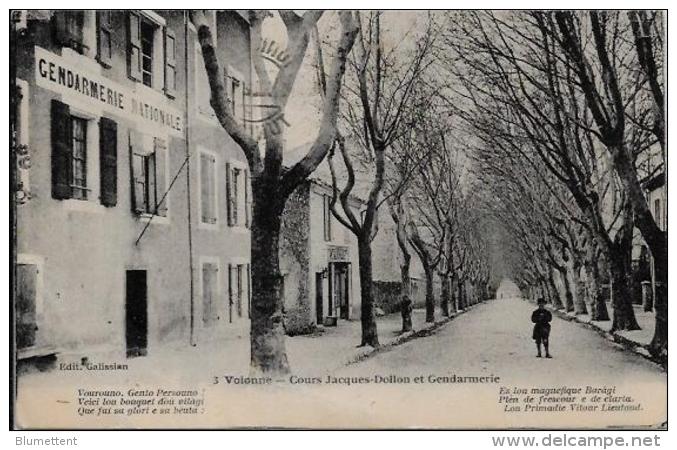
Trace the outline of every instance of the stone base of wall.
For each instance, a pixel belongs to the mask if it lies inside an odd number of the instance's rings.
[[[375,303],[376,306],[382,309],[384,313],[389,314],[395,312],[399,312],[400,308],[401,294],[402,286],[401,282],[373,281],[372,286]]]

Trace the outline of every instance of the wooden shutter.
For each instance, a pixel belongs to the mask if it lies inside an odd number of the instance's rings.
[[[202,291],[203,297],[203,322],[206,324],[210,324],[213,320],[215,315],[214,312],[215,287],[216,273],[216,267],[210,263],[204,264],[202,269],[203,281]]]
[[[103,205],[108,207],[115,206],[117,201],[117,126],[116,122],[106,117],[101,117],[99,124],[100,130],[99,134],[100,140],[100,198]]]
[[[176,38],[174,32],[166,26],[164,30],[165,66],[165,94],[173,98],[175,96],[176,82]]]
[[[247,308],[248,318],[251,318],[251,265],[249,264],[246,265],[247,271]]]
[[[201,154],[201,159],[200,163],[201,169],[201,199],[202,219],[203,223],[216,224],[215,188],[214,174],[215,172],[215,159],[212,155],[206,154]]]
[[[112,63],[112,45],[113,29],[111,19],[113,12],[109,10],[97,11],[97,58],[100,63],[110,67]]]
[[[251,223],[251,179],[249,174],[249,170],[245,170],[245,192],[244,190],[245,197],[245,226],[250,229]]]
[[[234,226],[234,222],[233,219],[234,215],[233,206],[233,201],[232,197],[233,193],[231,181],[232,177],[232,167],[230,163],[226,163],[226,196],[227,218],[227,222],[228,226]]]
[[[70,185],[72,165],[72,153],[71,149],[72,141],[72,129],[69,106],[57,100],[52,100],[51,109],[51,124],[52,158],[51,164],[52,174],[52,197],[56,199],[67,199],[72,197],[72,190]]]
[[[129,134],[130,163],[131,197],[131,201],[132,211],[139,214],[147,211],[146,202],[144,193],[145,179],[144,156],[141,152],[140,138],[139,134],[136,130],[130,129]]]
[[[155,138],[154,142],[155,160],[155,172],[156,198],[157,202],[155,206],[155,212],[157,215],[165,217],[167,214],[168,194],[166,181],[167,177],[167,169],[166,158],[168,157],[167,146],[164,140],[160,138]]]
[[[229,263],[228,268],[228,297],[229,323],[230,321],[232,324],[233,316],[234,291],[233,286],[234,282],[233,281],[233,265]]]
[[[244,265],[237,265],[236,271],[237,285],[237,294],[236,298],[237,304],[237,310],[238,318],[242,318],[242,311],[243,289],[243,285]]]
[[[82,32],[84,12],[80,11],[59,10],[54,12],[53,19],[54,23],[55,39],[57,43],[63,46],[70,47],[74,46],[77,47],[82,43]],[[69,23],[73,21],[77,21],[78,25],[77,29],[73,29]]]
[[[129,77],[140,82],[141,78],[141,66],[142,62],[140,38],[140,17],[138,13],[130,11],[128,15],[128,57]]]

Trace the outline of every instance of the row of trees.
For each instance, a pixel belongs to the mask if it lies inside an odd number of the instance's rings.
[[[513,275],[523,288],[537,287],[555,306],[585,314],[588,300],[594,320],[609,320],[600,286],[610,279],[614,330],[638,330],[629,287],[634,227],[638,229],[653,256],[656,282],[655,329],[650,349],[654,356],[665,357],[667,350],[667,234],[652,216],[641,183],[657,171],[665,171],[664,101],[663,96],[663,22],[660,12],[544,12],[486,12],[449,12],[443,41],[452,56],[445,65],[450,77],[446,87],[451,92],[449,108],[466,121],[477,176],[483,180],[484,200],[512,239],[507,244],[517,256]],[[556,284],[562,286],[562,293],[557,293]]]
[[[221,125],[244,150],[251,170],[253,187],[251,357],[253,370],[288,372],[284,340],[278,248],[281,215],[288,197],[327,156],[333,177],[332,213],[358,240],[361,285],[362,345],[379,346],[374,310],[371,246],[384,210],[392,216],[402,257],[402,297],[410,297],[410,266],[413,253],[420,259],[426,277],[426,320],[435,320],[435,277],[441,286],[441,310],[447,316],[473,299],[483,297],[492,282],[496,240],[486,241],[498,229],[505,238],[500,243],[512,276],[524,290],[537,289],[555,305],[605,321],[609,316],[601,289],[609,278],[612,289],[614,330],[638,329],[629,291],[633,229],[639,229],[655,260],[656,294],[656,324],[651,350],[656,357],[667,353],[667,236],[651,214],[641,184],[646,174],[645,161],[659,161],[652,169],[665,170],[663,71],[663,22],[660,14],[649,12],[513,12],[471,11],[416,13],[417,25],[410,30],[389,30],[389,13],[344,11],[328,14],[327,39],[321,39],[317,24],[324,12],[277,12],[287,31],[286,62],[271,79],[260,54],[252,57],[260,88],[282,112],[291,94],[309,46],[314,38],[317,86],[322,100],[317,138],[305,157],[291,168],[283,169],[284,136],[265,129],[263,142],[255,142],[231,115],[207,12],[192,11],[212,92],[211,104]],[[354,211],[349,204],[359,177],[366,174],[370,182],[363,211]],[[250,15],[253,47],[262,42],[262,23],[272,14],[252,11]]]
[[[413,249],[422,262],[426,276],[426,321],[435,321],[434,283],[437,275],[442,287],[442,312],[448,316],[455,308],[463,308],[485,293],[489,277],[488,257],[479,232],[480,216],[468,213],[470,200],[462,187],[463,174],[458,163],[459,151],[449,144],[447,121],[431,101],[438,91],[429,70],[439,61],[439,30],[431,15],[419,17],[418,26],[394,39],[387,25],[387,14],[376,12],[339,11],[328,18],[328,39],[322,40],[317,25],[323,11],[311,11],[301,14],[290,11],[277,12],[287,31],[286,62],[272,80],[261,55],[253,54],[253,64],[260,87],[283,112],[296,81],[310,43],[314,40],[318,90],[322,99],[321,118],[316,140],[305,157],[289,169],[283,169],[284,138],[265,128],[263,142],[256,142],[231,114],[221,75],[221,67],[214,47],[211,12],[191,11],[191,19],[196,26],[211,90],[211,104],[221,125],[243,150],[251,171],[253,196],[252,251],[251,367],[256,372],[289,372],[284,343],[281,280],[278,251],[280,220],[287,198],[328,155],[333,180],[334,194],[331,204],[332,214],[357,238],[361,287],[361,345],[379,346],[372,286],[372,242],[378,231],[379,213],[387,209],[396,223],[398,243],[402,252],[402,297],[410,298],[410,262]],[[370,186],[363,211],[353,211],[349,201],[356,183],[356,169],[368,175]],[[253,10],[250,14],[252,47],[262,43],[262,24],[273,14]],[[336,164],[341,164],[345,177],[337,176]]]

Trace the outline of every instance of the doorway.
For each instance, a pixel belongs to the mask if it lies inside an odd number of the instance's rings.
[[[333,286],[333,303],[338,310],[337,316],[342,319],[349,319],[350,299],[349,300],[350,284],[350,263],[333,263],[333,273],[334,279],[332,284]]]
[[[316,300],[316,322],[318,325],[323,324],[324,315],[323,306],[323,272],[316,272],[315,282]]]
[[[147,353],[147,335],[148,331],[147,302],[147,270],[126,270],[126,299],[125,303],[126,331],[126,347],[127,357],[145,356]]]

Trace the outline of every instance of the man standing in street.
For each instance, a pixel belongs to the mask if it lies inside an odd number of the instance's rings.
[[[531,320],[534,325],[532,336],[536,343],[538,354],[537,352],[537,357],[541,357],[541,344],[542,342],[545,349],[545,358],[551,358],[549,351],[549,336],[551,327],[550,323],[552,320],[552,315],[545,307],[546,302],[544,298],[540,297],[537,302],[538,308],[532,313]]]

